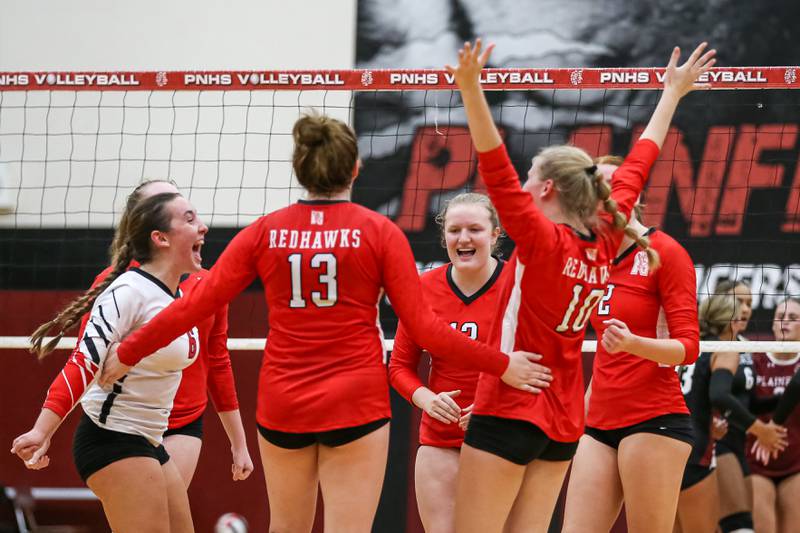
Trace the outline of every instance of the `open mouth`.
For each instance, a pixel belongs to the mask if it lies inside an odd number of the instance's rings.
[[[460,248],[456,250],[456,251],[459,258],[467,259],[473,257],[477,251],[473,248]]]
[[[200,262],[202,258],[201,255],[201,250],[204,243],[204,240],[200,240],[195,243],[192,247],[192,252],[194,259],[198,262]]]

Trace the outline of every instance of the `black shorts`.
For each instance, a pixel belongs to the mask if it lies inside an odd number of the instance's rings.
[[[714,471],[714,467],[710,466],[705,466],[698,464],[688,463],[685,468],[681,484],[680,490],[683,491],[695,485],[703,480],[707,477]]]
[[[483,415],[471,415],[469,425],[463,442],[474,448],[491,453],[516,464],[525,466],[534,460],[555,461],[567,461],[573,459],[579,442],[560,442],[550,439],[538,426],[526,421]]]
[[[649,433],[664,436],[688,443],[690,447],[694,445],[694,434],[690,414],[668,414],[655,417],[627,427],[612,429],[599,429],[586,426],[585,433],[594,439],[614,449],[618,449],[620,442],[627,437],[639,433]]]
[[[738,442],[731,443],[730,440],[723,439],[716,442],[715,451],[717,457],[727,454],[733,454],[739,463],[744,477],[750,476],[751,472],[749,465],[746,458],[744,442],[740,447]]]
[[[301,449],[316,444],[332,447],[337,447],[350,443],[375,431],[388,423],[391,419],[383,418],[363,425],[320,432],[300,433],[292,433],[269,429],[257,423],[258,430],[262,437],[270,443],[276,446],[287,449]]]
[[[131,457],[151,457],[157,460],[162,465],[169,461],[169,456],[163,445],[154,446],[145,437],[106,429],[98,426],[84,413],[75,432],[73,442],[73,458],[79,474],[84,482],[94,473],[119,460]]]
[[[170,429],[167,430],[163,435],[165,438],[171,435],[184,435],[194,437],[202,440],[203,436],[203,413],[197,419],[182,426]]]

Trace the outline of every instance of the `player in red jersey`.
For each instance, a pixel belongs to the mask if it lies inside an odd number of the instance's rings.
[[[774,458],[767,454],[764,464],[757,456],[756,450],[751,449],[753,438],[748,441],[748,462],[752,473],[750,479],[752,484],[754,529],[760,533],[789,533],[797,530],[800,519],[800,507],[796,504],[800,499],[800,414],[792,408],[784,409],[782,398],[774,413],[760,416],[762,420],[784,425],[788,430],[788,444],[786,449]],[[754,395],[765,400],[789,390],[790,385],[800,374],[800,353],[770,353],[755,355],[756,383]],[[776,306],[773,324],[773,331],[776,341],[800,341],[800,298],[787,298]]]
[[[584,412],[581,345],[591,310],[602,299],[627,219],[656,158],[680,98],[694,88],[697,77],[713,65],[714,50],[703,54],[705,43],[695,50],[685,65],[678,67],[679,49],[674,50],[666,72],[665,89],[649,123],[622,167],[615,174],[611,191],[589,155],[574,147],[550,147],[535,158],[524,189],[508,156],[483,93],[479,79],[492,47],[482,54],[480,40],[473,48],[468,42],[460,52],[458,68],[447,66],[460,89],[473,141],[478,152],[480,171],[505,229],[517,246],[509,265],[515,269],[514,284],[503,298],[502,324],[489,336],[505,350],[525,347],[543,355],[542,362],[553,370],[552,386],[539,395],[521,396],[487,374],[480,378],[473,411],[462,451],[458,485],[456,529],[460,532],[546,531],[567,468],[583,431]],[[598,204],[605,210],[598,225]]]
[[[200,356],[197,362],[185,369],[170,412],[168,429],[164,434],[164,446],[180,473],[188,489],[196,468],[202,444],[202,419],[210,394],[231,444],[233,458],[232,475],[234,480],[246,479],[253,468],[246,444],[227,346],[227,305],[198,325],[198,340],[200,344]],[[43,406],[64,419],[78,402],[88,384],[76,370],[74,356],[67,361],[64,371],[56,377],[48,392]],[[122,243],[126,241],[131,213],[140,202],[157,194],[179,192],[172,182],[161,180],[148,180],[136,187],[129,196],[109,250],[113,261],[117,256]],[[181,290],[186,294],[208,272],[202,269],[181,283]],[[112,271],[112,267],[108,267],[95,278],[90,290],[102,283]],[[82,340],[90,314],[86,313],[82,317],[77,338]],[[138,267],[138,263],[134,260],[129,266]]]
[[[340,121],[315,115],[302,117],[295,125],[293,167],[309,197],[263,217],[240,232],[227,247],[208,276],[190,295],[171,306],[138,332],[124,340],[104,368],[101,382],[116,379],[147,355],[232,299],[258,276],[263,283],[269,311],[269,330],[260,377],[257,413],[260,447],[270,505],[270,529],[276,531],[311,531],[319,486],[323,492],[325,528],[335,531],[368,531],[372,524],[384,476],[388,448],[389,388],[377,315],[378,303],[384,289],[412,338],[422,346],[461,365],[501,377],[531,395],[547,384],[542,367],[530,361],[539,357],[525,352],[506,353],[472,341],[437,319],[424,297],[410,246],[400,229],[385,217],[348,201],[358,169],[357,141],[354,132]]]
[[[427,533],[454,532],[455,493],[460,450],[477,386],[478,372],[459,368],[432,354],[428,386],[424,385],[418,374],[419,363],[423,353],[422,348],[411,340],[401,321],[396,334],[389,368],[390,382],[400,394],[423,411],[419,432],[419,447],[416,458],[415,477],[416,496],[421,519]],[[455,329],[474,339],[485,342],[496,314],[498,297],[511,272],[503,261],[491,255],[496,249],[501,230],[497,213],[486,195],[466,192],[450,200],[437,218],[442,227],[442,237],[450,262],[421,276],[423,289],[435,312]]]
[[[592,316],[592,325],[602,342],[598,345],[587,402],[586,434],[580,440],[570,475],[563,532],[608,532],[614,524],[624,501],[629,532],[672,532],[683,470],[693,443],[692,422],[682,394],[675,365],[694,363],[699,352],[699,336],[694,265],[688,253],[670,235],[643,225],[637,209],[628,226],[612,268],[607,290]],[[623,160],[609,157],[598,160],[600,170],[610,179]],[[638,248],[648,248],[647,239],[660,258],[661,267],[654,272],[649,268],[647,252]],[[668,335],[660,331],[667,325]],[[598,485],[606,489],[598,493]]]

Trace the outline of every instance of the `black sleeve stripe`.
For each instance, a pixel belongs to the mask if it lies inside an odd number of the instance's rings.
[[[86,333],[83,340],[89,351],[91,356],[94,363],[98,365],[100,364],[100,359],[99,354],[94,343],[89,335]]]
[[[108,330],[110,336],[112,334],[114,330],[110,324],[108,322],[104,316],[102,305],[98,306],[100,316],[103,322]]]
[[[94,328],[105,345],[106,347],[110,344],[109,343],[108,339],[103,331],[103,329],[95,323],[93,319],[89,321],[91,322],[90,323]]]
[[[121,316],[118,305],[115,295],[115,292],[116,288],[111,291],[112,297],[114,301],[115,306],[118,318],[121,317]]]

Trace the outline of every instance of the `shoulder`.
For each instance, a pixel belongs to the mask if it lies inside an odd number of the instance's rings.
[[[655,230],[650,235],[651,246],[659,253],[662,264],[666,265],[681,266],[679,265],[693,266],[693,262],[689,254],[683,246],[675,239],[666,233],[660,230]]]
[[[438,267],[425,271],[420,274],[420,281],[424,287],[433,287],[446,283],[447,270],[450,266],[449,262]]]

